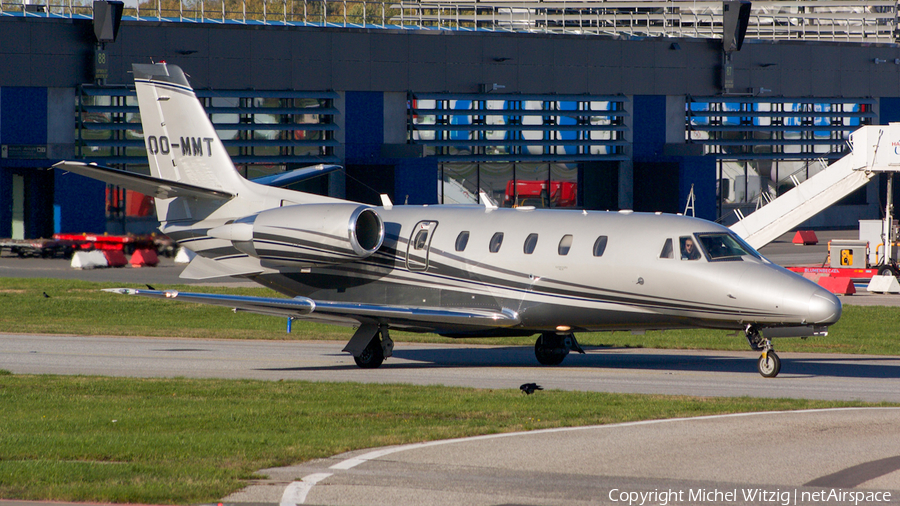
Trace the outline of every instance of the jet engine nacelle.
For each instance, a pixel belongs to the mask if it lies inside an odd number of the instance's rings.
[[[286,266],[309,267],[329,265],[360,260],[373,254],[381,247],[385,234],[383,221],[374,209],[364,205],[349,203],[331,204],[304,204],[281,207],[264,211],[209,230],[208,235],[215,238],[230,240],[239,251],[260,259],[263,266],[282,267]]]

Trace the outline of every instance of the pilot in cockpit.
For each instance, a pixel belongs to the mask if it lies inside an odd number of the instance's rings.
[[[681,260],[697,260],[701,258],[700,254],[692,238],[690,237],[680,237],[681,255]]]

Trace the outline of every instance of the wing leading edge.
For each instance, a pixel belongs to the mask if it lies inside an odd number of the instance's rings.
[[[299,318],[312,314],[345,318],[363,323],[375,321],[415,321],[420,324],[484,326],[508,328],[518,325],[521,321],[518,313],[505,309],[498,311],[467,309],[395,306],[324,301],[317,301],[304,297],[296,297],[292,299],[226,295],[155,290],[116,288],[103,290],[108,292],[223,306],[236,310],[276,316]]]

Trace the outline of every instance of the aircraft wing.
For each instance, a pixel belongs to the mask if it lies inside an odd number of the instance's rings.
[[[244,296],[181,292],[173,290],[152,290],[117,288],[103,290],[109,292],[130,295],[137,295],[154,298],[166,299],[223,306],[245,311],[270,315],[299,317],[310,313],[315,309],[316,305],[314,301],[308,298],[298,297],[293,299],[279,298],[271,298]]]
[[[55,168],[70,172],[139,192],[143,194],[163,199],[178,197],[188,197],[204,199],[231,199],[234,195],[227,192],[166,180],[132,172],[101,166],[91,163],[68,161],[62,161],[52,166]]]
[[[521,320],[516,312],[508,310],[496,311],[466,308],[411,307],[324,301],[317,301],[304,297],[296,297],[292,299],[182,292],[171,290],[152,290],[116,288],[103,290],[108,292],[198,303],[218,305],[232,308],[237,311],[245,311],[268,315],[297,318],[319,315],[327,317],[338,317],[358,321],[362,323],[377,320],[416,322],[426,327],[430,324],[485,326],[496,327],[511,327],[519,324]]]

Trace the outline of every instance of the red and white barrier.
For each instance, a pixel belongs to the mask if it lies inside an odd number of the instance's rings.
[[[110,267],[124,267],[128,262],[124,253],[120,250],[104,250],[103,253],[107,261],[107,265]]]
[[[104,268],[109,266],[108,261],[102,251],[94,250],[90,251],[78,251],[73,254],[70,266],[75,269],[83,269]]]
[[[132,267],[137,267],[154,266],[158,265],[159,261],[158,257],[155,251],[150,249],[137,249],[131,257],[130,263]]]

